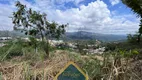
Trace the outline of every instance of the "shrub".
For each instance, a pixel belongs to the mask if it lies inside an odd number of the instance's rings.
[[[10,57],[18,56],[22,56],[23,55],[22,46],[20,45],[16,45],[12,48],[13,49],[9,51],[11,52],[9,52],[7,57],[12,58]]]
[[[5,43],[6,45],[0,48],[0,52],[1,56],[0,55],[1,60],[8,59],[9,59],[15,56],[22,56],[23,54],[22,47],[23,49],[24,42],[22,40],[18,39],[19,40],[12,41]]]
[[[137,33],[133,35],[129,34],[128,33],[127,40],[128,42],[132,44],[139,44],[138,41],[138,35],[140,34]],[[139,38],[142,39],[142,37]]]
[[[101,79],[101,73],[102,75],[101,70],[101,62],[99,60],[95,59],[88,59],[88,61],[87,59],[83,65],[83,69],[87,71],[90,78],[90,80],[93,80],[93,78],[97,78],[94,80],[99,79]]]
[[[117,44],[113,43],[108,43],[104,46],[106,47],[106,51],[110,51],[109,50],[113,51],[117,48]]]

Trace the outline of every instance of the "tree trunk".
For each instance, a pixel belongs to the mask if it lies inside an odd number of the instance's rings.
[[[41,30],[40,29],[41,34],[41,38],[43,42],[44,40],[44,36]]]
[[[138,36],[137,42],[140,43],[141,39],[141,32]]]
[[[48,39],[45,44],[45,48],[44,49],[46,53],[48,59],[49,57],[49,44]]]
[[[35,53],[37,53],[37,45],[35,45]]]
[[[43,45],[42,43],[43,47],[43,48],[47,56],[48,59],[49,57],[49,44],[48,39],[46,39],[42,32],[42,30],[40,30],[42,41]]]

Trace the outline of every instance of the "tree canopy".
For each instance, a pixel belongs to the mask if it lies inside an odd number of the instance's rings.
[[[142,17],[142,0],[122,0],[123,3],[130,8],[131,8],[131,10],[139,16]]]
[[[39,36],[43,39],[46,35],[46,38],[48,38],[52,36],[52,37],[59,38],[63,33],[64,35],[65,29],[65,27],[68,25],[60,25],[55,22],[49,22],[46,17],[47,15],[44,13],[40,14],[42,13],[35,11],[30,8],[29,9],[26,7],[27,6],[22,4],[18,1],[17,1],[15,6],[17,7],[17,11],[13,12],[13,16],[12,18],[14,26],[14,30],[21,30],[21,32],[25,32],[26,35],[30,35],[34,36],[41,35]]]
[[[138,42],[140,42],[140,37],[142,33],[142,0],[122,0],[123,3],[130,8],[131,8],[132,11],[136,14],[137,14],[138,17],[140,17],[140,26],[139,24],[140,27],[138,32],[139,32],[138,38]]]
[[[61,35],[65,33],[65,26],[66,28],[67,24],[66,25],[62,24],[60,25],[55,22],[51,22],[47,20],[47,15],[44,13],[41,14],[39,11],[32,10],[30,7],[29,9],[26,7],[27,6],[22,4],[18,1],[17,1],[15,6],[17,7],[16,11],[14,12],[13,13],[12,19],[14,26],[14,30],[21,30],[19,31],[26,33],[24,34],[29,35],[34,37],[38,36],[42,39],[43,43],[44,49],[47,55],[49,55],[49,45],[48,40],[50,37],[54,38],[52,37],[59,39]],[[46,44],[48,45],[45,45]]]

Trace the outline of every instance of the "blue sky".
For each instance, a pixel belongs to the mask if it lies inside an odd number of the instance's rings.
[[[33,9],[41,12],[42,14],[43,12],[47,14],[47,19],[50,21],[55,21],[59,23],[60,24],[64,24],[69,23],[67,30],[69,32],[77,31],[80,28],[82,28],[87,31],[91,32],[109,34],[127,34],[134,33],[138,30],[139,26],[139,20],[133,12],[123,4],[122,4],[120,0],[20,0],[21,3],[26,4],[28,8],[33,8]],[[0,30],[12,30],[13,28],[12,20],[8,17],[12,16],[12,12],[17,9],[16,8],[14,5],[16,0],[0,0]]]

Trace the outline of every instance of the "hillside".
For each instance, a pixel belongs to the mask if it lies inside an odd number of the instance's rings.
[[[130,80],[128,79],[137,80],[141,80],[141,72],[137,71],[140,70],[142,70],[140,67],[140,65],[142,65],[141,59],[139,64],[138,61],[132,62],[130,59],[128,60],[124,58],[114,58],[117,57],[110,54],[111,57],[107,56],[99,55],[81,55],[74,52],[60,50],[56,50],[50,53],[50,58],[45,60],[39,60],[39,58],[37,58],[42,56],[39,54],[30,53],[33,55],[26,53],[26,55],[19,57],[15,57],[9,61],[4,61],[6,62],[1,63],[0,68],[0,72],[4,73],[0,75],[2,80],[4,79],[9,80],[53,80],[54,78],[59,72],[69,61],[73,61],[89,76],[89,80],[99,80],[103,79],[110,80]],[[112,79],[109,79],[110,75]],[[137,72],[132,72],[135,70]],[[28,55],[29,57],[29,58],[27,57]],[[117,62],[114,61],[117,60]],[[125,72],[125,76],[124,74]]]
[[[81,31],[79,32],[68,32],[66,33],[66,37],[68,40],[73,39],[74,40],[79,39],[83,39],[88,40],[95,39],[103,41],[107,41],[105,42],[110,41],[115,41],[126,40],[127,39],[127,35],[120,35],[106,34],[93,33],[89,32]]]
[[[126,40],[127,39],[127,35],[119,35],[105,34],[94,33],[82,31],[78,32],[67,32],[65,33],[65,37],[62,39],[71,40],[79,40],[77,39],[82,40],[89,40],[96,39],[102,41],[108,42],[109,41],[115,41]],[[6,36],[19,37],[17,36],[25,37],[24,33],[22,33],[19,31],[0,31],[0,37],[8,37]]]
[[[25,35],[19,31],[0,31],[0,37],[18,37],[19,36],[24,37]]]

